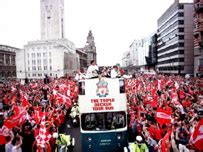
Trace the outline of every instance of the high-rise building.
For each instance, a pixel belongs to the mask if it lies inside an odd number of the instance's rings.
[[[180,3],[179,0],[175,0],[175,1],[163,14],[158,20],[157,42],[158,44],[157,48],[158,52],[158,62],[157,69],[159,73],[163,73],[186,74],[193,74],[194,72],[194,56],[193,33],[193,29],[194,25],[193,18],[193,3]]]
[[[16,52],[20,50],[20,49],[13,47],[5,45],[0,45],[0,79],[2,78],[6,78],[10,77],[11,78],[16,77],[16,63],[15,59],[16,55]]]
[[[41,0],[41,40],[59,39],[65,38],[64,37],[64,0]]]
[[[76,49],[74,43],[64,38],[64,0],[41,0],[41,41],[33,41],[29,42],[24,46],[24,50],[20,51],[16,54],[16,57],[22,60],[17,60],[17,71],[24,71],[22,72],[17,72],[17,78],[31,78],[33,79],[42,78],[46,75],[50,76],[59,77],[63,76],[68,73],[69,74],[73,72],[79,68],[79,57],[76,53]]]
[[[141,71],[145,70],[146,66],[146,58],[149,54],[149,49],[150,41],[149,37],[145,37],[145,38],[134,40],[132,44],[130,45],[129,50],[129,56],[130,54],[129,61],[129,65],[128,69],[129,69],[128,71],[140,70]]]
[[[194,0],[194,24],[195,22],[194,31],[194,75],[197,76],[203,75],[203,0]]]
[[[129,47],[130,58],[129,62],[130,66],[139,66],[139,59],[140,53],[141,53],[143,52],[139,52],[139,48],[143,46],[142,40],[134,40],[130,46]]]
[[[157,34],[156,33],[152,35],[151,38],[150,44],[149,47],[149,53],[148,57],[146,57],[147,66],[150,68],[153,67],[154,68],[157,64]]]
[[[123,53],[122,60],[122,67],[126,68],[127,69],[130,65],[130,51],[126,51]]]

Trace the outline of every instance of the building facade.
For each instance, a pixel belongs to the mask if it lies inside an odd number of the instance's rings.
[[[35,79],[42,78],[46,75],[53,77],[59,77],[63,76],[68,73],[69,74],[74,72],[79,66],[79,58],[75,52],[75,47],[73,43],[65,39],[60,40],[39,41],[36,41],[28,42],[28,44],[24,46],[24,50],[20,51],[18,55],[18,57],[24,59],[24,64],[21,64],[22,60],[17,60],[19,66],[17,66],[17,71],[20,71],[17,75],[18,78],[24,78]]]
[[[18,64],[17,69],[21,72],[16,73],[18,78],[22,78],[37,79],[42,78],[46,75],[54,77],[59,77],[64,76],[67,74],[72,74],[75,70],[79,68],[79,57],[76,53],[76,49],[74,43],[64,38],[64,0],[41,0],[41,41],[33,41],[29,42],[24,46],[24,50],[20,51],[17,55],[18,59],[22,58],[24,60],[17,60]]]
[[[83,52],[83,49],[78,48],[77,50],[76,48],[76,52],[79,56],[79,65],[80,69],[87,69],[87,54],[84,50]]]
[[[193,20],[193,4],[191,3],[180,3],[179,0],[175,0],[175,1],[165,12],[158,20],[157,42],[158,44],[157,48],[158,54],[158,59],[157,70],[161,73],[187,74],[193,74],[194,72],[194,56],[193,33],[193,29],[194,25]]]
[[[94,37],[91,30],[89,30],[85,47],[81,48],[77,48],[76,51],[76,52],[79,56],[80,60],[80,68],[85,68],[86,70],[87,66],[89,66],[91,61],[94,60],[97,64],[97,55],[96,48],[95,44]]]
[[[0,79],[3,78],[10,78],[8,77],[12,78],[16,77],[16,52],[20,50],[20,49],[13,47],[4,45],[0,45]]]
[[[149,51],[150,39],[147,37],[142,39],[136,40],[135,39],[131,45],[130,44],[129,51],[129,68],[128,66],[129,72],[136,71],[141,71],[145,70],[146,64],[146,57],[148,57],[149,53]]]
[[[155,68],[155,67],[157,64],[157,34],[156,33],[152,35],[150,42],[149,49],[149,53],[148,57],[146,57],[147,66],[150,68]]]
[[[130,66],[130,52],[129,51],[125,51],[123,54],[122,61],[122,67],[126,67]]]
[[[94,37],[91,30],[90,29],[87,37],[87,42],[85,43],[87,43],[85,47],[84,46],[84,50],[87,54],[87,64],[90,65],[90,63],[93,59],[96,63],[97,61],[97,57],[96,48],[94,40]]]
[[[141,46],[142,48],[142,40],[134,40],[130,46],[129,45],[130,60],[129,62],[131,63],[128,63],[132,66],[139,66],[139,51],[138,51]]]
[[[194,0],[194,24],[195,22],[194,31],[194,75],[197,76],[203,75],[203,0]]]

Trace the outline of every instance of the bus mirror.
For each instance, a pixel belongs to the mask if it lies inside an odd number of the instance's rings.
[[[119,80],[120,93],[125,93],[125,84],[123,79]]]
[[[85,95],[85,82],[83,81],[81,82],[79,82],[79,95]]]

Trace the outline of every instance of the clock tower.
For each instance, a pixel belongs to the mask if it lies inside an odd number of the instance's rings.
[[[41,0],[41,39],[44,40],[62,39],[64,38],[64,0]]]

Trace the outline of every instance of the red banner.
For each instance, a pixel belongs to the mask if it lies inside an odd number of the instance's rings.
[[[201,151],[203,150],[203,120],[202,118],[196,127],[192,136],[192,141],[195,147]]]
[[[156,119],[158,123],[162,126],[164,124],[169,124],[171,121],[171,111],[167,111],[161,108],[158,108],[156,114]]]

